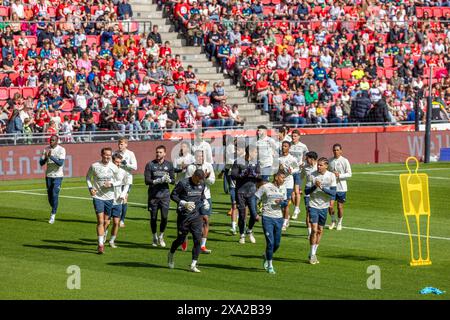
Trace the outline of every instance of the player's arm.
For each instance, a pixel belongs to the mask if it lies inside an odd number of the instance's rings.
[[[56,165],[60,167],[64,165],[64,163],[65,159],[59,159],[53,156],[50,156],[49,159],[51,159]]]
[[[240,167],[237,163],[237,161],[236,160],[232,166],[231,171],[231,177],[235,180],[240,178],[241,177],[240,174]]]
[[[153,179],[153,172],[151,167],[151,163],[148,163],[145,168],[144,172],[145,184],[150,186],[162,183],[161,178]]]
[[[181,181],[177,183],[175,187],[172,191],[170,196],[171,200],[175,202],[178,205],[180,205],[181,200],[182,201],[180,196],[184,191],[184,187],[182,181]]]
[[[352,172],[350,164],[348,160],[346,160],[345,163],[344,168],[345,172],[340,174],[339,177],[340,181],[341,180],[347,179],[352,177]]]
[[[47,151],[44,151],[42,155],[42,157],[41,157],[39,162],[41,166],[43,166],[47,163],[48,159],[47,155]]]
[[[173,185],[174,183],[175,185],[175,170],[172,162],[169,167],[169,173],[170,181],[169,183]]]
[[[308,195],[309,195],[314,192],[317,188],[317,186],[313,183],[313,179],[311,177],[307,182],[305,186],[305,194]]]
[[[205,178],[205,184],[207,184],[209,186],[213,185],[215,182],[215,175],[214,170],[212,166],[213,165],[209,165],[208,170],[209,176],[206,180]]]
[[[256,192],[255,195],[256,198],[258,203],[261,201],[264,195],[265,193],[266,195],[266,189],[264,185],[263,185],[259,187]]]
[[[192,176],[196,169],[196,166],[192,164],[189,164],[186,169],[186,173],[185,177],[188,178],[192,177]]]
[[[125,175],[120,183],[124,186],[122,192],[120,196],[121,199],[126,199],[129,190],[130,184],[130,177],[129,179],[128,175]]]
[[[86,175],[86,182],[91,195],[91,196],[95,196],[97,190],[93,187],[92,180],[94,173],[93,166],[91,165]]]
[[[336,189],[337,185],[336,178],[333,174],[332,176],[332,181],[329,188],[328,188],[321,186],[321,190],[327,194],[328,195],[334,197],[336,194]]]
[[[126,170],[137,170],[137,161],[134,153],[130,153],[130,161],[128,162],[124,160],[122,162],[123,165]]]

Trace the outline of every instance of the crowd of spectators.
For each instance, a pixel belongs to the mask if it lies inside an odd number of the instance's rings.
[[[231,126],[242,125],[244,121],[239,115],[238,106],[229,106],[226,102],[226,94],[223,83],[208,83],[197,78],[191,66],[183,66],[179,55],[174,55],[169,41],[162,41],[157,25],[152,26],[152,32],[139,34],[136,22],[132,22],[133,12],[128,0],[83,0],[79,1],[57,0],[30,0],[29,3],[3,1],[0,7],[0,120],[0,133],[23,134],[25,141],[31,144],[33,133],[60,133],[66,143],[86,139],[89,132],[113,130],[133,140],[159,138],[167,129],[182,128],[194,128],[198,126]]]
[[[381,122],[396,123],[415,120],[414,106],[418,103],[419,117],[423,118],[428,92],[428,84],[432,81],[433,119],[448,121],[450,94],[450,2],[438,0],[406,0],[402,1],[376,0],[183,0],[174,1],[165,0],[161,2],[172,18],[178,31],[185,34],[191,45],[203,47],[210,60],[214,59],[223,72],[233,78],[235,83],[248,91],[251,98],[258,102],[262,111],[271,114],[272,119],[299,126],[309,123],[320,125],[324,123],[344,124],[348,122]]]

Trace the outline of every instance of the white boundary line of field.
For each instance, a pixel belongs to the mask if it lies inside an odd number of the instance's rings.
[[[381,230],[352,227],[343,227],[343,229],[366,232],[386,234],[405,236],[410,236],[406,233],[396,232]],[[44,196],[48,196],[45,194],[34,192],[30,192],[29,190],[23,191],[17,190],[19,191],[6,191],[12,193],[33,195]],[[82,200],[92,200],[92,198],[88,197],[66,196],[60,194],[59,198],[64,198]],[[450,238],[437,236],[430,236],[430,239],[443,240],[450,241]],[[130,204],[145,207],[147,206],[147,204],[132,202],[127,202]],[[296,221],[291,220],[290,223],[299,224],[305,224],[304,222]],[[417,234],[413,234],[414,237],[417,237]],[[36,192],[36,189],[32,190]],[[426,236],[420,236],[424,238]],[[173,209],[175,208],[170,208]],[[216,213],[218,212],[213,212]]]

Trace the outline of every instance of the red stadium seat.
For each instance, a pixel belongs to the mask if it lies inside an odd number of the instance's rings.
[[[385,77],[388,79],[392,78],[394,73],[394,69],[392,68],[386,68],[385,71]]]
[[[343,80],[350,80],[352,77],[351,72],[352,74],[353,69],[351,68],[342,68],[341,71],[341,76]]]
[[[100,45],[100,36],[91,35],[87,35],[86,38],[86,43],[90,48],[92,45],[93,44]]]
[[[0,6],[0,16],[7,17],[9,17],[9,7],[5,6]]]
[[[146,112],[145,110],[138,110],[138,117],[139,117],[138,121],[142,121],[144,119]]]
[[[423,7],[416,7],[416,17],[418,18],[422,18],[423,16]]]
[[[434,7],[432,10],[433,14],[433,17],[439,18],[443,16],[443,13],[442,8],[438,7]]]
[[[36,98],[38,90],[38,88],[25,87],[23,88],[22,89],[22,94],[24,98],[26,98],[31,97]]]
[[[423,13],[425,14],[426,11],[428,13],[428,17],[430,17],[430,19],[433,15],[433,8],[429,7],[423,7]]]
[[[56,17],[56,8],[52,7],[48,7],[48,10],[47,10],[49,17],[53,18]]]
[[[94,121],[95,124],[98,124],[100,119],[100,113],[98,112],[91,112],[93,113]]]
[[[443,7],[442,9],[442,13],[445,18],[446,14],[450,14],[450,8],[448,7]]]
[[[22,88],[16,87],[10,87],[9,90],[9,95],[10,99],[13,99],[15,94],[18,93],[21,95],[22,95]]]
[[[2,87],[0,87],[0,100],[5,100],[9,99],[9,92],[8,88]]]
[[[177,109],[177,111],[180,123],[181,122],[185,122],[185,110],[181,109]]]

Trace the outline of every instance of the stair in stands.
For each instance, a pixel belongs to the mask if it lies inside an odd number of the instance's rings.
[[[248,101],[244,91],[237,88],[228,77],[224,76],[216,65],[208,60],[200,47],[186,46],[186,41],[182,36],[174,31],[174,27],[171,23],[170,19],[163,17],[163,13],[159,7],[150,0],[130,0],[133,10],[133,17],[137,20],[150,20],[152,25],[158,25],[160,34],[163,42],[168,40],[171,44],[173,54],[180,54],[185,68],[189,65],[192,65],[196,74],[199,79],[208,80],[210,84],[207,89],[211,89],[213,82],[224,81],[225,87],[225,92],[228,97],[227,101],[230,105],[235,104],[239,104],[239,112],[241,116],[246,118],[245,127],[254,127],[261,124],[270,125],[270,120],[268,115],[262,114],[260,110],[256,108],[256,104]],[[151,29],[150,24],[140,23],[139,33],[143,32],[148,33]]]

